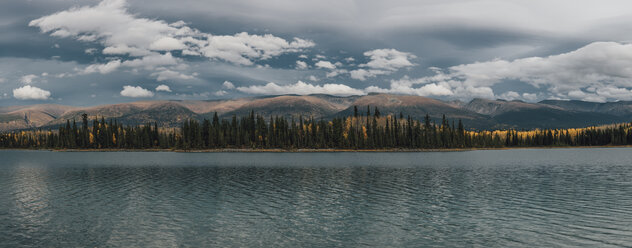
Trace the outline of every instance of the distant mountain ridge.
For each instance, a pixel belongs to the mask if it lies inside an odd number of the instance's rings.
[[[354,115],[354,105],[358,108],[360,114],[365,114],[368,105],[372,113],[377,106],[382,115],[402,115],[420,119],[427,114],[436,120],[444,116],[453,120],[461,119],[468,128],[481,129],[498,129],[513,128],[520,129],[581,127],[619,122],[628,122],[632,120],[632,102],[625,101],[602,103],[575,101],[546,100],[538,103],[529,103],[518,101],[475,99],[469,102],[452,101],[448,102],[426,97],[406,95],[376,94],[342,97],[319,94],[312,95],[288,95],[242,98],[226,100],[169,100],[143,101],[87,107],[78,107],[50,104],[43,104],[23,106],[0,107],[0,131],[55,127],[69,120],[80,120],[82,113],[107,119],[115,119],[122,123],[134,125],[155,122],[162,126],[171,127],[179,126],[184,120],[211,118],[216,113],[223,118],[228,118],[234,115],[240,116],[248,114],[252,111],[265,117],[282,116],[289,118],[298,116],[328,119]]]

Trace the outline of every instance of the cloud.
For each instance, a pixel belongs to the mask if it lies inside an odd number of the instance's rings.
[[[13,95],[16,99],[25,100],[45,100],[49,98],[51,94],[50,91],[45,90],[35,87],[28,85],[21,87],[13,90]]]
[[[281,85],[271,82],[264,85],[254,85],[246,87],[237,87],[238,91],[250,94],[271,95],[294,94],[302,95],[317,94],[324,94],[348,96],[349,95],[365,95],[372,92],[379,93],[388,93],[427,96],[452,96],[456,94],[447,83],[427,83],[418,87],[414,86],[418,83],[415,79],[410,79],[406,77],[399,80],[392,80],[390,88],[382,88],[375,86],[370,86],[364,89],[358,89],[342,84],[332,84],[316,85],[299,81],[295,84]],[[472,89],[472,91],[477,91],[479,96],[489,97],[485,89]]]
[[[500,99],[509,100],[509,101],[519,99],[521,98],[520,94],[514,91],[509,91],[504,93],[499,96]]]
[[[123,61],[122,63],[120,59],[110,61],[104,64],[94,64],[87,66],[78,73],[83,75],[87,74],[96,73],[106,74],[111,73],[122,67],[132,68],[134,69],[138,68],[152,70],[159,70],[150,74],[151,76],[156,77],[156,80],[161,81],[173,79],[180,79],[184,80],[193,79],[193,76],[186,75],[173,70],[177,69],[177,67],[169,67],[173,65],[177,65],[180,59],[173,57],[170,52],[165,54],[153,54],[137,59]]]
[[[328,78],[335,77],[339,75],[348,73],[348,70],[344,69],[338,69],[337,67],[343,65],[339,62],[336,62],[335,64],[328,61],[321,60],[316,63],[315,64],[316,67],[325,69],[329,69],[330,71],[326,73],[326,77]]]
[[[308,68],[308,66],[306,62],[302,61],[296,61],[296,69],[303,70]]]
[[[403,94],[411,95],[428,96],[452,96],[456,94],[448,83],[443,82],[439,83],[431,83],[422,81],[418,79],[411,79],[407,77],[397,80],[391,80],[390,88],[382,88],[375,86],[366,87],[365,91],[370,92],[386,93]],[[422,85],[418,87],[415,85]]]
[[[379,70],[374,70],[372,69],[368,70],[362,69],[357,69],[355,70],[350,71],[350,76],[351,78],[359,80],[364,81],[368,78],[377,76],[378,75],[383,75],[393,73],[389,71]]]
[[[508,91],[498,96],[498,98],[507,100],[511,101],[512,100],[522,100],[526,101],[533,102],[538,100],[538,95],[534,93],[523,93],[521,94],[517,92],[513,91]]]
[[[128,53],[133,56],[137,55],[120,49],[124,47],[141,51],[149,52],[151,44],[165,38],[185,31],[178,28],[172,27],[163,21],[140,18],[128,13],[126,9],[127,3],[122,0],[105,0],[95,6],[89,6],[69,9],[36,19],[30,22],[28,26],[39,27],[42,32],[49,33],[53,36],[60,37],[72,37],[81,41],[90,42],[99,41],[107,48],[114,48],[111,54],[115,54],[118,50],[122,54]]]
[[[166,51],[178,50],[182,50],[186,48],[186,45],[180,40],[170,37],[163,37],[153,42],[149,45],[149,49],[151,50]]]
[[[121,61],[119,60],[112,60],[107,63],[103,64],[93,64],[88,66],[81,71],[81,74],[89,74],[98,72],[99,73],[103,74],[107,74],[112,72],[118,69],[121,65]]]
[[[158,86],[154,89],[157,91],[159,91],[172,92],[172,91],[169,86],[163,84]]]
[[[305,39],[295,38],[288,40],[269,34],[259,35],[253,35],[243,32],[232,35],[215,35],[197,30],[189,27],[182,21],[171,23],[162,20],[143,18],[128,12],[126,0],[105,0],[94,6],[75,7],[33,20],[28,25],[32,27],[37,27],[44,33],[49,33],[52,37],[71,38],[84,42],[99,43],[104,47],[102,53],[108,55],[126,55],[139,58],[120,61],[122,66],[139,67],[150,70],[158,66],[174,65],[183,62],[172,57],[170,51],[180,51],[183,55],[196,56],[203,56],[213,60],[218,59],[241,65],[252,65],[255,60],[263,60],[278,56],[285,53],[297,52],[315,46],[314,42]],[[95,64],[89,71],[100,71]],[[86,50],[86,53],[94,53],[94,50]]]
[[[364,56],[369,57],[370,61],[365,64],[360,64],[359,67],[364,67],[369,69],[360,69],[352,70],[350,73],[351,78],[364,81],[368,78],[375,77],[378,75],[388,75],[402,68],[410,67],[416,65],[409,61],[417,57],[410,53],[399,51],[395,49],[375,49],[364,53]]]
[[[335,69],[331,71],[327,73],[326,72],[326,77],[329,78],[334,77],[339,75],[348,73],[348,70],[344,69]]]
[[[164,68],[161,68],[160,71],[152,73],[151,76],[155,76],[157,81],[176,80],[190,80],[195,79],[195,75],[190,75],[184,74],[179,72]]]
[[[285,0],[276,2],[275,7],[271,8],[269,3],[249,0],[237,0],[228,2],[216,1],[210,8],[196,1],[189,1],[181,6],[173,6],[182,13],[213,16],[219,20],[232,19],[239,19],[240,23],[255,23],[270,27],[289,27],[294,30],[311,28],[317,30],[332,30],[338,34],[350,33],[357,36],[365,36],[389,33],[379,37],[379,42],[387,42],[394,30],[405,30],[411,33],[422,34],[444,28],[464,29],[509,30],[515,32],[562,37],[602,39],[604,33],[617,36],[622,40],[629,36],[628,32],[618,33],[622,30],[629,31],[630,14],[629,14],[630,2],[625,0],[607,0],[605,5],[590,1],[559,0],[554,3],[546,1],[526,1],[512,0],[504,1],[470,0],[437,1],[425,0],[418,1],[394,0],[387,3],[380,1],[363,1],[360,9],[356,1],[346,1],[326,0],[310,2]],[[421,42],[413,41],[415,46],[432,45]],[[568,6],[573,6],[573,11],[568,11]],[[162,5],[154,8],[164,8]]]
[[[205,56],[212,59],[220,59],[237,64],[246,65],[253,65],[252,59],[268,59],[285,53],[302,51],[302,49],[309,48],[315,46],[314,42],[308,40],[297,38],[290,42],[284,39],[269,34],[263,35],[251,35],[245,32],[241,32],[232,36],[226,35],[219,35],[221,36],[206,34],[206,44],[200,48],[193,47],[192,50],[199,49],[200,53]]]
[[[632,86],[632,44],[624,44],[613,42],[594,42],[571,52],[543,57],[529,57],[510,61],[499,59],[490,61],[459,65],[450,67],[446,73],[440,72],[434,77],[458,82],[464,87],[489,87],[510,80],[517,80],[548,91],[549,97],[595,101],[618,100],[632,100],[632,94],[630,90]]]
[[[414,66],[414,64],[408,60],[417,57],[409,53],[399,51],[395,49],[376,49],[369,51],[365,52],[364,55],[370,58],[369,62],[360,66],[366,67],[374,69],[379,69],[393,71],[406,67]]]
[[[321,94],[340,95],[344,96],[349,95],[365,95],[364,91],[352,88],[346,85],[340,84],[332,84],[316,85],[298,81],[296,84],[280,85],[271,82],[265,85],[254,85],[246,87],[237,87],[237,90],[245,93],[252,94],[272,95],[289,94],[307,95],[312,94]]]
[[[213,93],[215,96],[223,96],[227,94],[228,94],[228,92],[224,90],[219,90]]]
[[[139,86],[132,86],[128,85],[123,87],[123,89],[120,93],[121,96],[137,98],[142,97],[153,97],[154,93],[150,91]]]
[[[140,56],[144,56],[152,54],[153,53],[143,48],[131,47],[123,44],[119,44],[117,45],[105,47],[102,51],[103,54],[108,55],[125,55],[136,56],[136,57]]]
[[[27,74],[29,75],[25,75],[20,78],[20,82],[24,84],[32,84],[35,79],[39,78],[39,76],[32,74]]]
[[[180,59],[173,57],[171,53],[168,52],[164,54],[151,54],[138,59],[124,61],[122,64],[123,66],[140,68],[151,69],[162,66],[177,65]]]
[[[332,69],[336,69],[336,66],[330,62],[328,61],[321,61],[323,60],[316,62],[315,66],[319,68]]]
[[[225,88],[228,89],[235,89],[235,87],[233,83],[229,81],[223,81],[225,82],[221,85]]]
[[[632,52],[632,44],[624,44],[613,42],[594,42],[571,52],[543,57],[530,57],[512,60],[497,59],[489,61],[453,66],[444,70],[434,67],[428,68],[434,71],[435,75],[413,79],[406,77],[399,80],[391,80],[390,88],[386,89],[375,86],[368,87],[366,91],[422,95],[449,96],[453,98],[468,99],[477,97],[486,98],[501,98],[511,100],[518,100],[535,101],[539,99],[571,99],[602,102],[614,100],[632,100]],[[532,93],[509,91],[496,95],[491,87],[510,81],[516,81],[526,83],[541,91],[540,93]],[[350,72],[352,78],[365,79],[375,72],[361,69]],[[394,68],[398,67],[381,63],[375,63],[370,67]],[[407,63],[395,63],[403,66]]]

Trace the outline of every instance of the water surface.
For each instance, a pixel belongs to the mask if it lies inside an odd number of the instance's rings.
[[[253,247],[347,247],[366,246],[381,247],[458,246],[499,247],[518,246],[541,247],[632,247],[632,148],[604,149],[535,149],[407,153],[229,153],[111,152],[0,151],[0,247]]]

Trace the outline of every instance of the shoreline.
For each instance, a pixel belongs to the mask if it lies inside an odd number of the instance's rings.
[[[277,148],[265,149],[237,148],[205,149],[183,150],[185,149],[112,149],[49,149],[27,148],[0,148],[0,150],[14,150],[19,151],[23,150],[36,151],[67,152],[166,152],[189,153],[268,153],[298,153],[321,152],[332,152],[336,153],[343,152],[424,152],[458,152],[484,150],[503,150],[526,149],[562,149],[581,148],[585,149],[594,148],[632,148],[632,145],[627,145],[625,146],[559,146],[537,147],[510,147],[488,148],[448,148],[426,149],[410,149],[402,148],[380,149],[301,149],[281,149]]]

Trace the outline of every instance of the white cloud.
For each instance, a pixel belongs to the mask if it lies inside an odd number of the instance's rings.
[[[307,63],[303,61],[296,61],[296,69],[301,69],[299,70],[307,69],[308,67]]]
[[[35,87],[28,85],[21,87],[13,90],[13,95],[16,99],[25,100],[44,100],[49,98],[51,94],[50,91],[45,90]]]
[[[328,69],[331,70],[327,72],[325,76],[328,78],[335,77],[339,75],[348,73],[349,71],[345,69],[338,69],[337,67],[343,65],[340,62],[332,63],[328,61],[321,60],[314,64],[318,68]]]
[[[332,69],[336,69],[336,66],[330,62],[328,61],[321,61],[323,60],[316,62],[315,66],[319,68]]]
[[[358,69],[350,71],[350,76],[351,78],[359,80],[364,81],[368,78],[377,76],[378,75],[383,75],[392,73],[390,71],[376,70],[371,69],[367,70],[363,69]]]
[[[157,91],[159,91],[172,92],[172,91],[168,85],[163,84],[158,86],[154,89]]]
[[[519,99],[521,98],[520,94],[514,91],[509,91],[504,93],[499,96],[500,99],[509,100],[509,101]]]
[[[534,102],[538,100],[538,94],[534,93],[523,93],[522,96],[523,100],[530,101],[530,102]]]
[[[384,70],[395,71],[401,68],[407,67],[414,66],[414,64],[408,60],[416,58],[414,55],[406,52],[402,52],[395,49],[376,49],[369,51],[365,52],[364,55],[370,58],[369,62],[360,66],[366,67],[374,69],[380,69]]]
[[[95,48],[87,48],[89,49],[85,49],[84,52],[85,53],[91,55],[96,53],[97,51],[97,49]]]
[[[534,93],[523,93],[521,94],[517,92],[513,91],[508,91],[496,97],[498,98],[510,101],[513,100],[521,100],[530,102],[534,102],[538,100],[538,94]]]
[[[365,64],[360,64],[359,67],[369,68],[367,69],[360,69],[352,70],[350,73],[351,78],[364,81],[368,78],[374,77],[378,75],[388,75],[402,68],[410,67],[416,65],[409,61],[417,57],[410,53],[402,52],[395,49],[375,49],[364,53],[365,56],[369,57],[370,61]]]
[[[32,74],[27,74],[29,75],[25,75],[20,78],[20,82],[24,84],[30,84],[34,82],[39,76]]]
[[[214,93],[213,94],[217,96],[223,96],[227,94],[228,94],[228,92],[224,90],[219,90]]]
[[[306,59],[308,58],[308,56],[304,54],[302,54],[298,56],[299,58]]]
[[[329,78],[334,77],[341,74],[345,74],[349,72],[345,69],[335,69],[331,71],[327,73],[326,72],[326,77]]]
[[[545,57],[529,57],[510,61],[499,59],[489,61],[453,66],[445,70],[433,67],[430,68],[436,75],[412,79],[405,77],[399,80],[392,80],[389,90],[373,86],[366,89],[370,91],[406,94],[448,96],[464,99],[469,99],[477,97],[486,98],[501,98],[509,100],[516,100],[535,101],[539,99],[572,99],[602,102],[614,100],[632,100],[632,53],[632,44],[622,44],[614,42],[595,42],[571,52]],[[544,91],[539,93],[522,93],[511,91],[498,95],[492,90],[492,86],[508,81],[521,81]],[[358,69],[350,72],[352,78],[359,79],[367,79],[373,73],[369,70]],[[378,67],[375,63],[373,67]]]
[[[140,97],[153,97],[154,93],[150,91],[139,86],[132,86],[128,85],[123,87],[123,89],[120,93],[121,96],[137,98]]]
[[[252,94],[272,95],[287,94],[296,94],[300,95],[319,94],[344,95],[365,95],[364,91],[352,88],[346,85],[340,84],[332,84],[316,85],[302,82],[301,80],[296,83],[287,85],[280,85],[271,82],[265,85],[254,85],[246,87],[237,87],[237,90],[245,93]]]
[[[270,65],[269,64],[265,64],[263,65],[256,65],[256,68],[260,68],[258,69],[265,68],[270,68]]]
[[[311,81],[315,81],[313,82],[318,81],[318,78],[313,75],[311,75],[307,78]]]
[[[145,56],[153,53],[143,48],[131,47],[123,44],[119,44],[117,45],[105,47],[102,51],[103,54],[108,55],[123,55],[127,54],[131,56]]]
[[[438,72],[434,78],[445,80],[452,80],[464,87],[489,87],[507,80],[516,80],[530,84],[537,88],[548,90],[549,97],[597,101],[616,100],[632,100],[632,68],[632,44],[622,44],[614,42],[595,42],[571,52],[545,57],[533,57],[518,59],[510,61],[500,59],[484,62],[480,62],[455,66],[449,68],[447,73]]]
[[[121,65],[121,61],[119,60],[112,60],[107,63],[103,64],[93,64],[88,66],[81,71],[81,74],[86,74],[95,73],[97,72],[103,74],[107,74],[112,72],[118,69]]]
[[[126,9],[127,5],[124,0],[105,0],[95,6],[89,6],[70,9],[39,18],[30,22],[29,26],[39,27],[42,32],[50,32],[52,36],[63,37],[73,37],[82,41],[99,41],[107,47],[127,47],[133,49],[138,49],[148,51],[150,44],[170,35],[174,35],[179,32],[184,32],[184,30],[169,26],[166,22],[159,20],[153,20],[144,18],[140,18],[128,13]]]
[[[167,51],[178,50],[182,50],[186,48],[186,45],[180,40],[170,37],[163,37],[153,42],[149,45],[149,49],[152,50]]]
[[[415,95],[424,96],[452,96],[456,94],[447,83],[427,83],[418,87],[414,86],[420,82],[406,77],[399,80],[392,80],[389,88],[382,88],[375,86],[371,86],[364,89],[353,88],[343,84],[330,84],[318,85],[307,83],[300,81],[294,84],[280,85],[271,82],[265,85],[254,85],[246,87],[238,87],[237,90],[245,93],[252,94],[270,95],[291,94],[305,95],[312,94],[351,95],[364,95],[371,92]],[[477,95],[488,97],[487,89],[475,88],[477,89],[468,89],[473,92],[477,92]],[[467,89],[457,89],[462,91]]]
[[[368,92],[390,93],[399,94],[403,94],[425,96],[452,96],[456,93],[451,89],[450,85],[444,82],[438,83],[434,83],[424,82],[417,79],[410,79],[407,77],[397,80],[392,80],[390,84],[390,88],[386,89],[375,86],[371,86],[364,89]],[[422,85],[419,88],[414,86],[420,84]]]
[[[121,66],[154,70],[159,67],[172,67],[167,69],[176,70],[175,66],[184,62],[180,59],[173,57],[169,51],[181,51],[183,55],[202,56],[212,60],[218,59],[241,65],[253,65],[255,60],[265,60],[285,53],[298,52],[314,46],[314,42],[299,38],[288,40],[270,34],[258,35],[253,35],[243,32],[232,35],[216,35],[205,33],[187,26],[185,22],[179,21],[170,24],[163,20],[143,18],[128,12],[126,0],[105,0],[94,6],[75,7],[30,21],[29,26],[37,27],[44,33],[48,33],[52,36],[64,38],[72,38],[85,42],[100,43],[104,48],[101,53],[108,55],[127,55],[138,58],[116,60],[103,64],[95,64],[85,68],[83,73],[109,73]],[[92,49],[86,49],[85,53],[92,54],[96,51]],[[160,76],[165,72],[156,74]]]
[[[195,79],[195,75],[189,75],[185,74],[175,71],[163,68],[160,71],[152,73],[151,76],[156,77],[157,82],[158,81],[173,80],[190,80]]]
[[[151,69],[158,67],[163,66],[177,65],[179,63],[180,59],[173,57],[171,53],[167,52],[165,54],[153,53],[147,56],[137,59],[124,61],[122,64],[123,66],[140,68]]]
[[[228,89],[235,89],[235,87],[233,83],[229,81],[223,81],[225,82],[221,85],[225,88]]]
[[[245,32],[241,32],[232,36],[224,35],[219,36],[206,34],[206,45],[198,48],[192,48],[191,50],[199,50],[205,56],[212,59],[220,59],[237,64],[248,65],[253,65],[252,59],[268,59],[285,53],[302,51],[302,49],[313,47],[316,44],[311,41],[298,38],[294,38],[294,40],[289,42],[284,39],[269,34],[263,35],[251,35]]]

